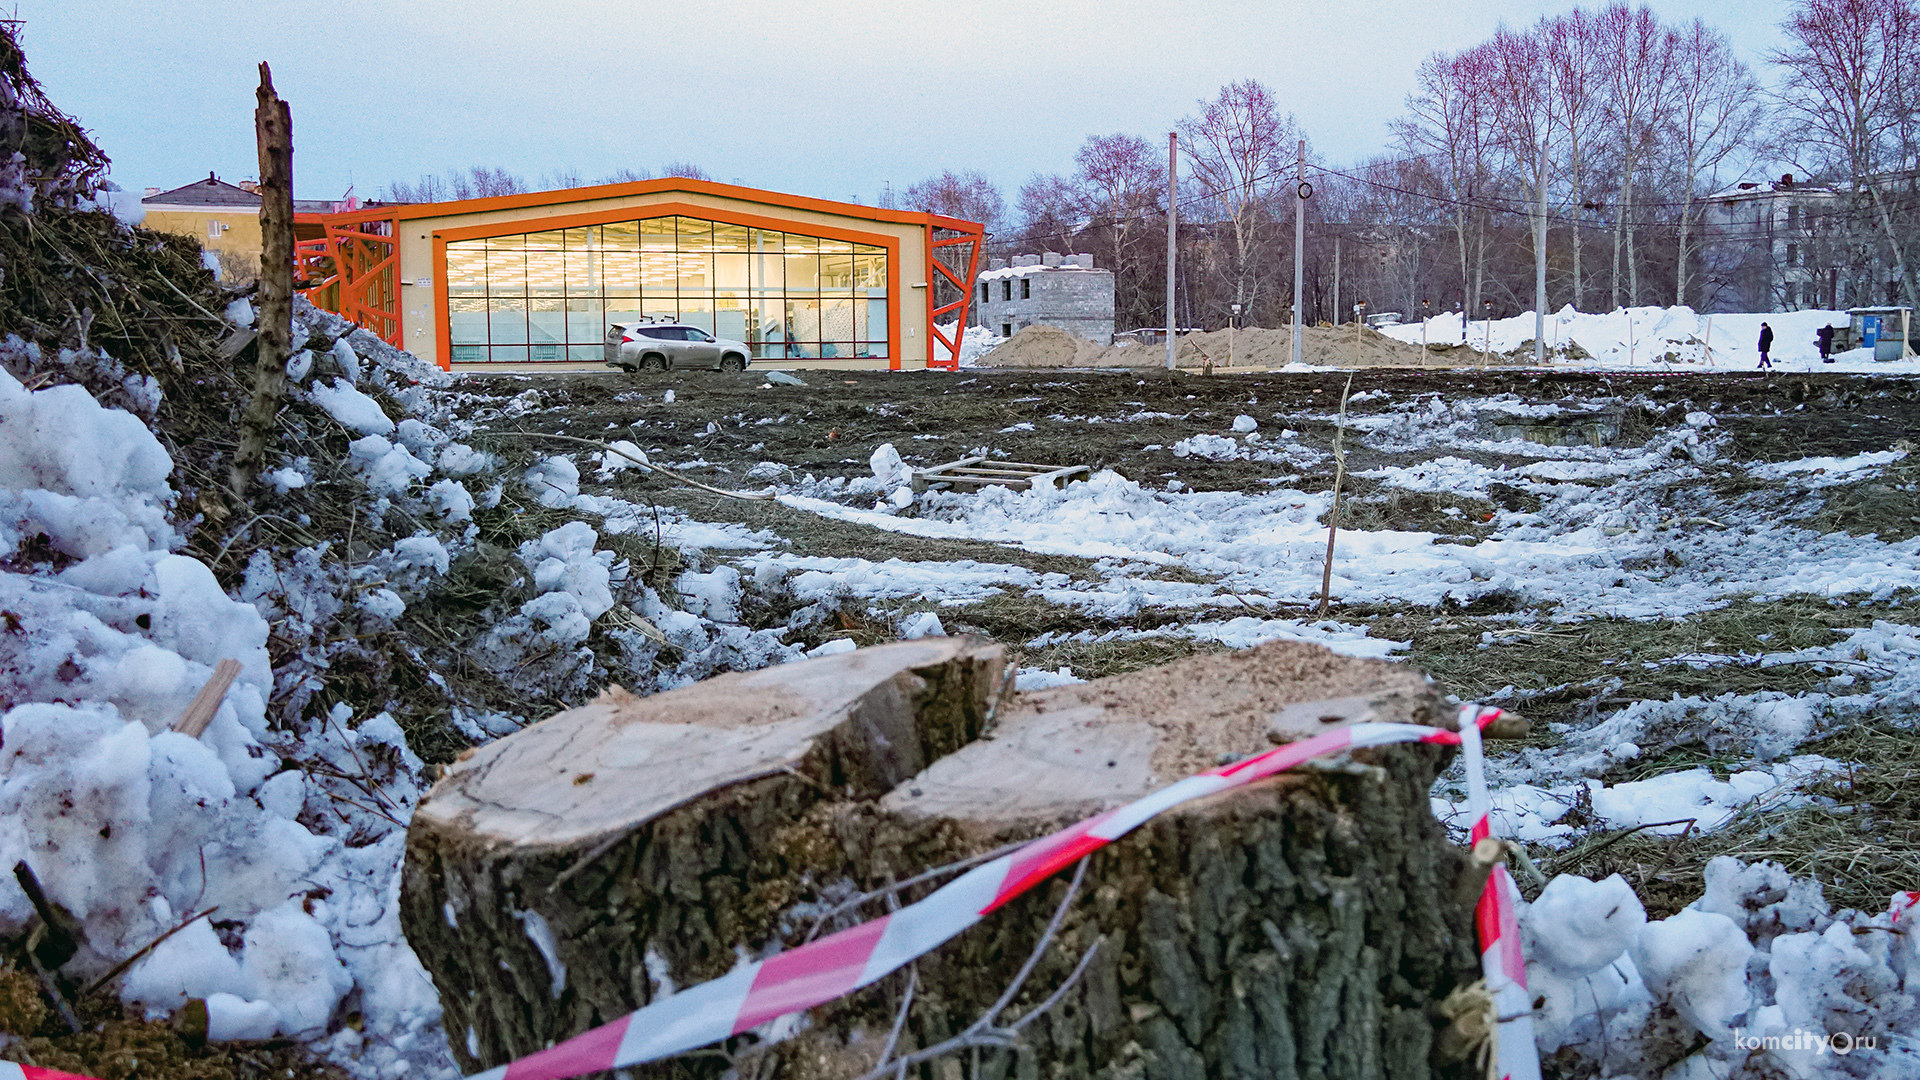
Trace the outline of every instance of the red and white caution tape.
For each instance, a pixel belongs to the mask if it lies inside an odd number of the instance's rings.
[[[1485,782],[1480,757],[1479,727],[1500,716],[1500,710],[1463,707],[1461,733],[1407,724],[1362,724],[1321,734],[1182,780],[1133,803],[1080,822],[970,870],[918,902],[880,918],[761,961],[741,965],[723,977],[684,990],[546,1050],[475,1075],[474,1080],[557,1080],[659,1060],[725,1039],[776,1018],[827,1002],[873,983],[935,949],[1060,870],[1179,804],[1263,780],[1313,759],[1357,748],[1416,742],[1463,745],[1476,818],[1475,838],[1487,835]],[[1480,905],[1479,921],[1488,986],[1500,1003],[1500,1072],[1513,1080],[1537,1080],[1540,1074],[1532,1039],[1512,882],[1498,866]]]
[[[1907,891],[1893,896],[1890,906],[1891,917],[1890,922],[1898,922],[1904,914],[1913,909],[1920,906],[1920,891]]]
[[[0,1061],[0,1080],[91,1080],[93,1079],[42,1067]]]
[[[1517,922],[1520,895],[1503,862],[1494,863],[1475,911],[1484,982],[1496,1008],[1495,1047],[1496,1074],[1503,1080],[1540,1080],[1541,1070],[1532,1028],[1532,1006],[1526,983],[1526,964]],[[1498,709],[1483,713],[1477,706],[1465,705],[1460,712],[1460,736],[1471,818],[1470,844],[1491,837],[1490,796],[1485,778],[1481,725],[1500,715]]]

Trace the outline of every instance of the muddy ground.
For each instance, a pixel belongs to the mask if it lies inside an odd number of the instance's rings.
[[[1260,415],[1263,434],[1284,423],[1306,448],[1330,450],[1346,373],[1198,375],[1193,373],[968,370],[958,373],[807,372],[807,387],[770,386],[757,374],[486,376],[462,380],[479,443],[523,459],[540,432],[637,443],[653,457],[717,487],[762,490],[776,462],[780,481],[869,475],[868,456],[884,442],[920,468],[985,451],[1020,461],[1110,469],[1155,488],[1173,481],[1198,490],[1270,491],[1276,481],[1306,492],[1329,490],[1335,478],[1330,454],[1304,465],[1177,456],[1170,447],[1189,436],[1229,434],[1236,414]],[[1753,599],[1673,620],[1588,619],[1569,626],[1496,593],[1459,608],[1335,604],[1332,615],[1377,637],[1412,642],[1407,657],[1464,700],[1516,687],[1535,721],[1575,720],[1637,700],[1760,690],[1810,691],[1825,677],[1811,669],[1749,669],[1632,662],[1710,648],[1727,651],[1822,645],[1837,640],[1833,628],[1912,618],[1899,604],[1818,598]],[[1920,432],[1920,379],[1814,375],[1384,370],[1358,372],[1348,413],[1356,419],[1406,406],[1410,400],[1515,397],[1518,403],[1598,409],[1576,425],[1482,416],[1483,436],[1637,447],[1699,410],[1715,417],[1729,462],[1752,463],[1888,450]],[[1096,581],[1091,561],[989,542],[922,538],[819,517],[775,503],[728,499],[633,470],[597,487],[583,456],[583,489],[676,508],[694,519],[767,529],[798,555],[999,562]],[[1721,468],[1668,489],[1661,500],[1679,515],[1736,508],[1815,529],[1901,541],[1920,533],[1920,469],[1907,461],[1874,478],[1810,491],[1755,481],[1741,468]],[[1384,488],[1350,473],[1450,454],[1494,466],[1538,460],[1453,445],[1393,453],[1349,437],[1343,528],[1426,530],[1465,545],[1486,538],[1495,509],[1532,510],[1527,492],[1492,484],[1488,498]],[[1656,914],[1698,896],[1700,865],[1723,850],[1776,858],[1807,872],[1764,825],[1675,841],[1605,834],[1552,857],[1551,870],[1628,875]],[[1194,620],[1194,610],[1139,609],[1123,621],[1013,593],[938,611],[948,630],[988,633],[1017,650],[1038,635],[1151,629]],[[1833,735],[1800,751],[1910,762],[1875,790],[1849,785],[1841,801],[1871,803],[1859,821],[1920,844],[1918,738],[1904,730]],[[1095,678],[1224,647],[1182,636],[1151,636],[1103,642],[1060,641],[1022,654],[1023,665]],[[807,633],[868,644],[891,639],[904,613],[936,606],[911,600],[847,606],[837,623]],[[1863,901],[1913,875],[1909,857],[1881,846],[1836,899]],[[1696,746],[1678,746],[1643,756],[1609,782],[1702,764],[1724,775],[1740,764]],[[1309,616],[1305,605],[1245,612],[1266,617]],[[1144,571],[1169,580],[1202,580],[1179,566]],[[1600,672],[1624,675],[1602,695],[1591,688]],[[1532,745],[1554,744],[1548,724],[1536,722]],[[1487,630],[1499,631],[1503,648],[1484,647]]]

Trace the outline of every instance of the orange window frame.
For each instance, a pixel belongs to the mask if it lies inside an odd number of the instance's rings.
[[[555,216],[432,230],[432,273],[436,326],[436,361],[443,370],[451,370],[450,313],[446,263],[446,244],[453,242],[682,215],[697,219],[879,246],[887,251],[889,270],[887,309],[890,370],[902,369],[900,261],[901,237],[745,213],[684,202],[667,202]],[[929,308],[931,312],[931,290],[929,286]]]

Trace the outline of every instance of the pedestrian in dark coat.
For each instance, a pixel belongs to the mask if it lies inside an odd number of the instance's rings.
[[[1774,337],[1774,333],[1768,324],[1763,321],[1760,326],[1760,332],[1758,341],[1759,361],[1758,369],[1766,369],[1770,370],[1772,366],[1768,355]]]
[[[1831,353],[1836,329],[1830,325],[1824,325],[1815,332],[1822,362],[1827,363],[1834,363]]]

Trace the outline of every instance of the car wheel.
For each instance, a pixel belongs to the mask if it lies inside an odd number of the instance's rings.
[[[746,359],[738,354],[727,354],[720,360],[720,370],[728,372],[740,372],[746,369]]]
[[[663,355],[655,353],[645,356],[642,360],[643,369],[651,371],[666,371],[668,366],[666,359]]]

